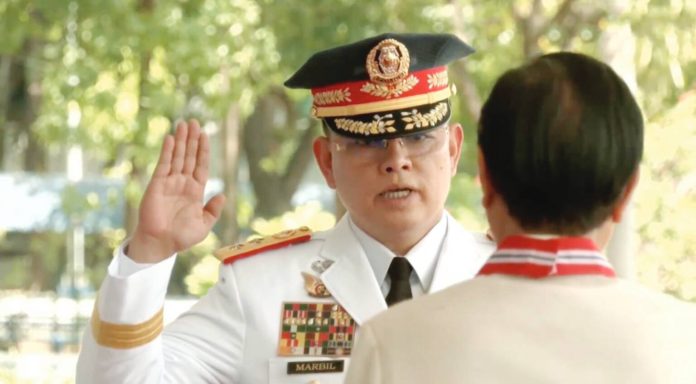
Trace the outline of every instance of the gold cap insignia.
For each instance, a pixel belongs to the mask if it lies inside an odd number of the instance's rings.
[[[331,295],[326,287],[322,281],[317,277],[305,272],[301,272],[305,283],[305,288],[307,292],[310,296],[320,298],[327,297],[331,297]]]
[[[403,79],[407,76],[410,64],[410,58],[409,53],[405,45],[393,39],[384,39],[369,51],[366,61],[366,68],[371,81],[384,84],[393,83]]]

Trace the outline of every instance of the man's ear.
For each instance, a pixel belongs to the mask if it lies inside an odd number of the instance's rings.
[[[481,186],[483,196],[482,200],[482,204],[484,208],[490,208],[491,204],[492,204],[495,191],[490,180],[485,159],[482,152],[479,146],[477,155],[478,169],[479,179]]]
[[[449,127],[450,132],[449,145],[449,151],[451,166],[451,176],[453,177],[456,173],[459,160],[460,159],[463,142],[464,135],[462,126],[457,123]]]
[[[633,174],[629,180],[617,202],[612,212],[612,216],[611,217],[613,222],[618,223],[620,222],[634,190],[635,190],[639,180],[639,167]]]
[[[327,184],[330,188],[335,189],[335,181],[332,164],[332,154],[330,150],[330,143],[328,138],[322,136],[315,139],[313,143],[313,151],[317,164],[325,179]]]

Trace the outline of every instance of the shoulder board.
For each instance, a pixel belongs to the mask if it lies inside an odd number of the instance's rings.
[[[230,264],[235,261],[241,259],[270,250],[281,248],[294,244],[305,242],[311,239],[311,231],[308,227],[304,226],[299,228],[290,230],[283,231],[273,235],[255,239],[242,243],[232,245],[221,248],[215,251],[214,255],[225,264]]]

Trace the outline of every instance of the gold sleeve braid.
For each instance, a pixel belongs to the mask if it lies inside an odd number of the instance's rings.
[[[151,318],[139,324],[116,324],[103,321],[100,318],[96,302],[91,321],[92,333],[95,340],[101,346],[119,349],[128,349],[137,347],[148,343],[153,340],[162,332],[163,326],[163,309],[161,309]]]

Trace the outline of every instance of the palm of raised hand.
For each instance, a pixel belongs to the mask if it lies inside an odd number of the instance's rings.
[[[159,161],[144,195],[140,207],[138,226],[130,246],[129,256],[137,261],[157,262],[176,252],[186,249],[204,239],[219,216],[225,199],[220,195],[216,196],[204,205],[203,200],[204,190],[208,175],[209,150],[208,139],[193,120],[190,124],[182,123],[178,124],[175,137],[167,136],[162,147]]]

